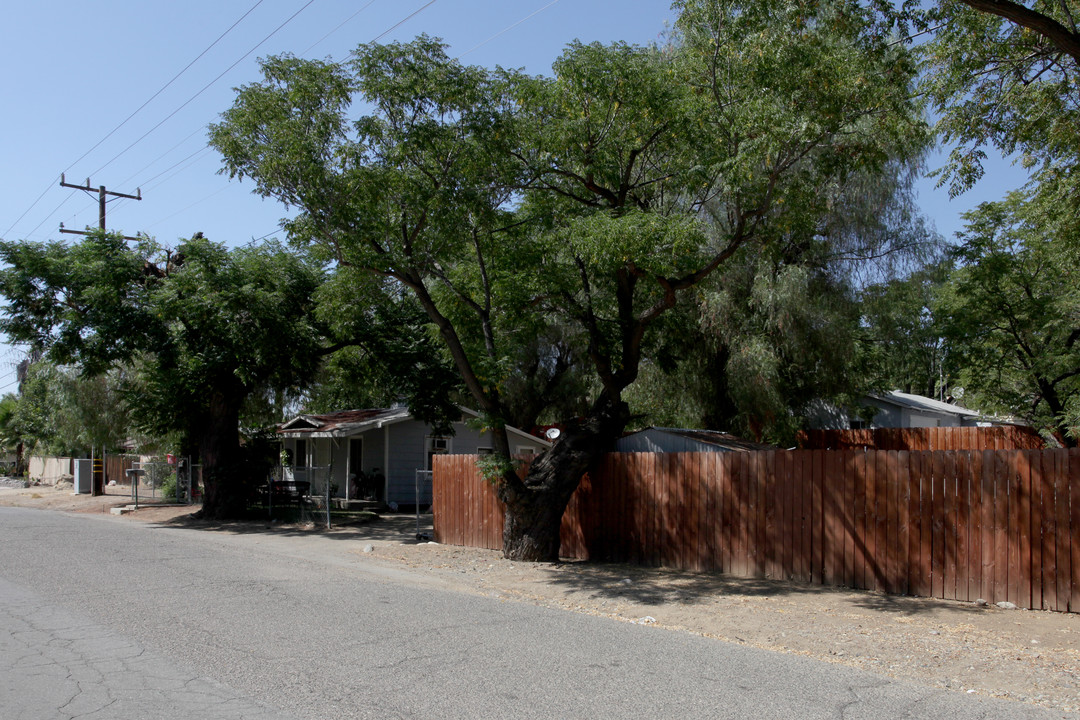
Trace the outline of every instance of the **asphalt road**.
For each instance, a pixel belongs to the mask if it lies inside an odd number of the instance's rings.
[[[301,535],[232,534],[158,527],[110,518],[0,507],[0,717],[5,719],[292,718],[846,718],[1031,718],[1076,717],[1019,704],[928,688],[805,658],[766,652],[688,634],[451,592],[419,574],[377,568],[361,559],[359,542]]]

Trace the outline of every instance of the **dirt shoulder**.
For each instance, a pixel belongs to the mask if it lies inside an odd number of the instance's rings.
[[[938,687],[1022,701],[1069,712],[1080,712],[1080,615],[984,607],[977,604],[904,597],[761,580],[743,580],[712,573],[687,573],[654,568],[592,563],[525,564],[506,561],[499,552],[416,542],[413,516],[390,516],[368,524],[330,531],[356,540],[351,551],[359,561],[415,569],[456,590],[694,633],[769,650],[800,654]],[[109,488],[113,494],[92,498],[46,488],[0,491],[0,505],[18,505],[73,512],[106,512],[129,501],[123,489]],[[219,531],[295,532],[298,527],[261,523],[214,525],[190,519],[191,507],[145,507],[123,518]],[[308,525],[310,532],[326,532]]]

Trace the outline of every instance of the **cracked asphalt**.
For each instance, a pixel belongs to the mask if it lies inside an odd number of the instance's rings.
[[[1016,703],[929,688],[830,663],[726,643],[711,638],[450,591],[434,577],[360,562],[354,542],[330,536],[227,534],[132,523],[111,518],[0,507],[0,717],[7,719],[286,718],[605,718],[628,717],[730,718],[759,717],[824,718],[1073,718],[1078,716]]]

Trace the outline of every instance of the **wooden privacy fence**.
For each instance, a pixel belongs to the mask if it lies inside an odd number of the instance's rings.
[[[923,451],[946,450],[995,450],[1044,449],[1045,442],[1035,429],[1027,426],[998,426],[992,427],[888,428],[847,430],[811,430],[799,432],[798,441],[800,449],[836,450],[863,449]]]
[[[1080,612],[1080,450],[953,451],[945,452],[799,450],[739,453],[610,453],[594,478],[586,477],[568,506],[562,525],[562,556],[572,558],[660,565],[692,570],[717,570],[742,577],[764,577],[958,600],[1010,601],[1021,607]],[[496,549],[502,548],[503,507],[476,469],[474,456],[447,455],[434,458],[434,530],[438,542]]]

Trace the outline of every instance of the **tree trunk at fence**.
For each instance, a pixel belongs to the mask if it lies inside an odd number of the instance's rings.
[[[532,461],[525,479],[519,479],[516,473],[506,473],[499,488],[499,497],[506,506],[503,539],[504,558],[520,561],[557,562],[559,558],[561,521],[567,504],[586,473],[598,466],[600,460],[613,446],[629,419],[629,407],[621,400],[613,402],[599,400],[585,420],[570,425],[552,448]]]

